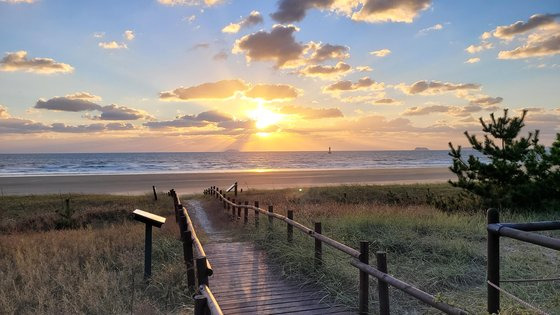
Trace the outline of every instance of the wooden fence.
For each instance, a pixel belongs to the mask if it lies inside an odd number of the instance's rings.
[[[500,291],[504,291],[500,287],[500,237],[509,237],[521,241],[560,251],[560,240],[536,233],[530,233],[535,231],[556,230],[560,230],[560,221],[554,221],[523,223],[500,223],[498,210],[494,209],[489,209],[487,215],[487,229],[488,233],[487,250],[488,259],[487,266],[487,311],[491,314],[498,314],[500,309]],[[503,282],[534,282],[543,281],[543,279],[523,279],[525,280],[506,280]],[[512,297],[522,304],[535,310],[540,313],[544,313],[518,298]],[[544,279],[558,281],[559,279]]]
[[[249,209],[254,210],[254,225],[259,226],[259,214],[267,215],[270,226],[275,218],[287,224],[287,242],[293,242],[293,228],[298,229],[308,236],[315,239],[315,263],[320,265],[322,261],[322,244],[324,243],[352,257],[350,264],[359,270],[359,303],[358,307],[360,314],[369,314],[369,275],[378,279],[379,313],[385,315],[390,313],[388,285],[392,286],[421,301],[447,314],[467,314],[465,311],[445,303],[439,302],[431,295],[415,287],[392,276],[387,273],[386,252],[376,252],[377,267],[369,265],[369,242],[360,242],[358,250],[334,240],[322,234],[322,227],[320,222],[315,223],[314,229],[309,228],[293,220],[293,211],[288,211],[286,216],[274,212],[273,206],[263,209],[259,207],[259,202],[255,201],[254,206],[249,205],[247,201],[243,204],[237,204],[235,200],[227,197],[224,192],[215,186],[204,190],[204,194],[213,196],[223,203],[224,209],[232,214],[234,219],[241,219],[241,212],[243,208],[243,222],[248,224],[249,216]]]
[[[195,315],[209,314],[216,315],[221,315],[223,314],[210,288],[208,277],[212,275],[213,271],[209,260],[207,259],[206,254],[200,241],[197,236],[187,210],[182,204],[174,189],[168,193],[173,199],[175,211],[175,217],[179,227],[180,234],[180,238],[183,244],[183,251],[187,272],[187,283],[189,288],[193,290],[196,288],[197,293],[194,298],[195,304]]]

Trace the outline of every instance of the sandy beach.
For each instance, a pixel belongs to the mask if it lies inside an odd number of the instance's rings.
[[[196,173],[166,174],[114,175],[41,176],[15,177],[0,177],[0,187],[2,194],[7,195],[74,193],[143,194],[151,191],[152,184],[156,186],[159,191],[167,191],[172,188],[183,194],[190,193],[200,193],[203,189],[213,185],[224,187],[228,186],[237,180],[240,188],[277,189],[281,188],[296,187],[326,186],[344,184],[374,184],[443,182],[452,178],[452,173],[446,168],[409,168],[405,169],[375,169],[353,170],[320,170],[298,171],[248,172]]]

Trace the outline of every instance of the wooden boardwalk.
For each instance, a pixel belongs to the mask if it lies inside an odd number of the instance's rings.
[[[213,267],[214,273],[209,279],[212,290],[224,314],[352,314],[347,308],[331,305],[322,300],[323,296],[318,293],[316,289],[309,287],[301,287],[282,278],[280,274],[266,263],[266,254],[262,251],[255,248],[252,244],[244,242],[220,242],[206,244],[205,249],[207,256]]]

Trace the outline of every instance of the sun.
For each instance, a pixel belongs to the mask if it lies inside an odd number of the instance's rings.
[[[256,121],[255,125],[257,129],[264,129],[277,123],[281,121],[283,115],[272,111],[266,108],[260,103],[257,108],[250,112],[250,117]]]

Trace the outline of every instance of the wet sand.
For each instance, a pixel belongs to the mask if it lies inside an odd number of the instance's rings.
[[[239,183],[239,188],[248,189],[274,189],[294,187],[328,186],[344,184],[364,184],[425,183],[444,182],[452,178],[452,173],[446,168],[412,168],[408,169],[375,169],[353,170],[320,170],[298,171],[248,172],[200,173],[123,175],[98,175],[52,176],[6,177],[0,177],[0,192],[5,195],[72,193],[142,194],[151,192],[152,185],[155,185],[158,191],[167,191],[172,188],[176,189],[180,194],[201,193],[203,189],[213,185],[226,188],[236,181]]]

